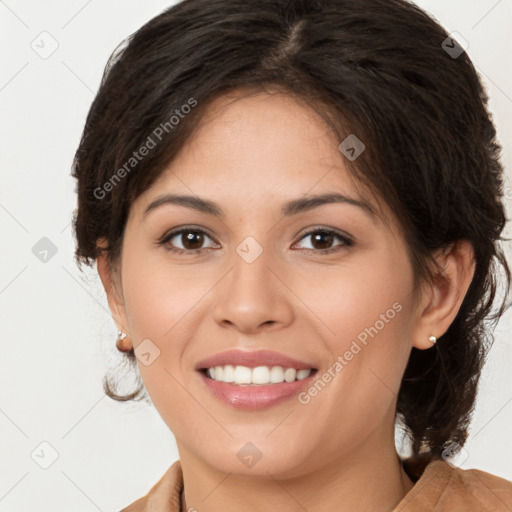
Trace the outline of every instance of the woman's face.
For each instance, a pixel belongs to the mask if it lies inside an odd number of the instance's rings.
[[[120,322],[130,336],[138,358],[139,371],[154,405],[176,437],[181,458],[188,455],[222,471],[255,475],[294,476],[391,445],[397,394],[415,335],[412,267],[394,217],[384,208],[392,222],[388,228],[377,214],[377,204],[363,198],[344,166],[346,160],[319,115],[284,94],[260,94],[246,99],[220,98],[212,104],[197,133],[157,182],[133,203],[125,231],[117,289],[121,297]],[[310,376],[295,382],[244,385],[211,381],[197,366],[201,361],[228,350],[275,352],[303,363],[282,363],[284,369],[296,367],[317,369]],[[280,366],[280,359],[230,360],[235,367]],[[223,216],[191,207],[200,200],[214,203]],[[310,201],[325,194],[338,194],[351,200]],[[175,203],[161,199],[168,195],[190,196],[190,202]],[[185,227],[187,231],[158,244],[167,234]],[[255,372],[265,380],[270,372],[263,368]],[[243,367],[236,375],[243,379],[247,372]],[[282,379],[279,370],[272,370],[276,380]],[[287,371],[289,381],[295,372]]]

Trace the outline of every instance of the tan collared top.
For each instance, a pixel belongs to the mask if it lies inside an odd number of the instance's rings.
[[[472,469],[465,470],[452,466],[443,460],[436,460],[429,463],[413,487],[404,497],[392,512],[512,512],[512,482],[480,470]],[[146,495],[125,508],[120,512],[180,512],[180,500],[183,487],[183,478],[181,466],[179,460],[172,464],[163,476],[150,490]]]

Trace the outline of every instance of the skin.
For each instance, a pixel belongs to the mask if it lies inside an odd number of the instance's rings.
[[[113,274],[109,275],[107,255],[98,258],[97,265],[117,327],[128,333],[123,346],[128,349],[149,338],[161,352],[148,367],[138,360],[138,368],[153,403],[175,437],[183,470],[186,507],[203,511],[236,510],[261,510],[262,500],[276,511],[295,511],[302,507],[310,512],[330,510],[335,502],[339,511],[391,511],[414,485],[402,469],[394,444],[395,407],[401,380],[412,346],[422,350],[432,348],[429,335],[442,336],[456,316],[475,270],[471,246],[464,242],[436,255],[446,278],[422,287],[417,296],[413,292],[413,273],[404,240],[393,213],[373,199],[349,175],[335,140],[318,114],[289,95],[260,93],[246,98],[220,97],[211,105],[199,129],[156,183],[132,204],[124,236],[122,254]],[[230,348],[274,350],[314,364],[320,374],[332,366],[364,329],[374,325],[396,302],[403,307],[306,406],[294,398],[259,411],[243,411],[218,401],[204,386],[193,366],[200,360]],[[280,211],[283,204],[290,200],[334,191],[370,202],[379,214],[371,217],[360,207],[344,203],[331,203],[285,218]],[[226,213],[224,219],[170,203],[154,209],[144,218],[144,209],[162,193],[189,194],[213,201]],[[179,234],[164,246],[155,243],[172,229],[189,225],[207,231],[202,244],[192,246]],[[249,235],[264,249],[261,255],[250,265],[236,253],[236,247]],[[347,247],[340,238],[318,242],[306,232],[327,227],[348,234],[355,243]],[[236,453],[249,441],[263,454],[252,468],[241,463]],[[170,247],[205,247],[202,254],[174,254]],[[323,255],[320,249],[337,247],[336,251]],[[388,228],[382,221],[382,214],[390,220]]]

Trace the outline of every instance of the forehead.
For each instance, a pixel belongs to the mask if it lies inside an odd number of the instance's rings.
[[[240,159],[244,153],[249,157],[259,156],[256,163],[260,161],[273,161],[277,164],[282,162],[299,161],[303,158],[324,162],[331,161],[341,163],[337,139],[330,131],[329,127],[315,110],[299,98],[278,91],[270,93],[259,92],[255,93],[245,93],[240,91],[216,98],[208,107],[188,145],[190,149],[207,148],[210,153],[220,158],[229,159],[229,152]]]
[[[280,92],[251,94],[237,92],[214,99],[209,105],[191,137],[155,183],[139,199],[140,211],[163,192],[172,192],[211,198],[218,203],[233,204],[237,200],[242,208],[263,208],[270,200],[280,204],[302,196],[332,193],[338,193],[357,199],[363,199],[377,211],[381,211],[381,205],[348,171],[345,158],[338,149],[339,142],[331,129],[317,112],[304,102],[292,96]]]
[[[180,178],[188,183],[200,183],[221,189],[225,186],[247,188],[246,194],[253,190],[267,191],[291,186],[298,192],[306,193],[322,180],[348,189],[351,180],[343,165],[343,158],[338,149],[338,143],[323,120],[313,109],[291,96],[280,93],[258,93],[247,96],[235,93],[214,99],[208,107],[190,139],[155,183],[156,186],[173,183],[179,186]]]

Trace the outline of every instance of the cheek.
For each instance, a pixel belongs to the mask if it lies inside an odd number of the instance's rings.
[[[382,412],[395,399],[410,351],[412,271],[404,254],[396,250],[384,253],[377,259],[374,254],[365,262],[363,258],[351,267],[330,269],[329,279],[318,281],[319,275],[307,277],[310,285],[315,279],[323,285],[314,289],[311,285],[300,289],[304,300],[328,329],[322,331],[326,333],[324,340],[331,355],[331,374],[336,375],[327,386],[333,389],[333,400],[342,399],[355,410],[365,411],[369,414]],[[326,374],[327,381],[332,378]]]
[[[123,261],[123,289],[125,300],[125,308],[136,353],[141,354],[148,349],[150,362],[146,365],[143,355],[138,356],[137,361],[139,372],[152,401],[163,417],[172,421],[176,416],[176,411],[183,411],[190,407],[190,397],[179,383],[183,382],[183,374],[191,369],[182,367],[186,362],[184,355],[190,342],[196,337],[195,332],[199,325],[197,317],[201,302],[218,279],[204,266],[183,265],[183,266],[172,265],[161,255],[154,255],[140,251],[135,246],[125,253],[131,255]]]
[[[384,340],[392,339],[398,341],[396,334],[403,329],[402,323],[407,319],[413,283],[412,270],[404,253],[388,248],[381,251],[368,251],[349,260],[345,264],[336,266],[312,268],[295,278],[294,289],[297,293],[328,329],[326,331],[329,339],[334,340],[331,345],[337,354],[346,349],[346,342],[353,339],[359,339],[363,344],[365,340],[377,338]]]
[[[330,333],[323,339],[331,355],[331,361],[313,384],[300,399],[306,415],[315,418],[315,422],[309,422],[304,426],[305,436],[316,436],[316,425],[343,425],[343,433],[324,441],[333,453],[340,453],[348,446],[353,446],[384,424],[392,424],[397,396],[402,376],[410,351],[408,340],[409,321],[408,287],[399,280],[368,272],[360,275],[351,271],[350,277],[346,277],[342,293],[336,283],[331,283],[325,290],[322,300],[312,306],[312,310],[325,312],[321,319],[335,333]]]
[[[125,305],[127,314],[135,340],[152,337],[167,346],[178,347],[176,341],[184,338],[177,335],[194,315],[194,308],[208,292],[212,287],[212,277],[205,266],[197,265],[178,265],[168,262],[160,249],[156,251],[147,251],[134,249],[123,264],[123,288],[126,300]]]

